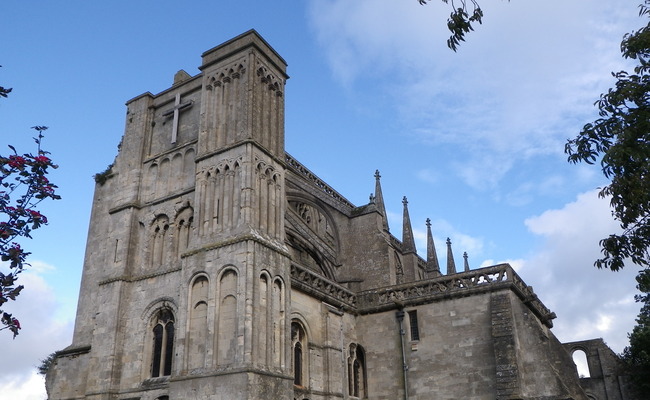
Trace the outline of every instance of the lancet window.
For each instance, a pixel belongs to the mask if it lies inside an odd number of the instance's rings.
[[[153,232],[150,245],[150,260],[152,267],[158,267],[165,263],[168,251],[168,246],[169,220],[167,216],[163,215],[159,215],[154,222],[152,228]]]
[[[358,398],[367,398],[367,387],[365,357],[365,353],[363,349],[360,345],[354,343],[349,346],[348,369],[348,388],[350,396]]]
[[[153,327],[153,343],[152,356],[151,377],[167,376],[171,375],[174,338],[174,318],[172,312],[168,309],[162,309],[157,315],[155,323]]]
[[[285,339],[284,306],[284,292],[282,280],[276,278],[273,282],[272,291],[273,289],[272,296],[273,334],[273,344],[272,349],[273,355],[272,359],[275,366],[282,367],[286,366],[284,352],[285,347],[284,343]]]
[[[419,327],[418,323],[417,312],[416,310],[408,311],[408,312],[410,327],[410,333],[411,341],[419,341],[420,339]]]
[[[186,207],[177,215],[175,224],[176,226],[176,233],[174,238],[175,250],[175,254],[178,255],[182,254],[186,250],[187,250],[190,239],[192,225],[193,219],[193,209],[190,207]]]
[[[298,321],[294,320],[291,324],[292,353],[292,357],[294,380],[294,385],[303,387],[307,385],[306,372],[308,371],[307,364],[307,340],[304,328]]]

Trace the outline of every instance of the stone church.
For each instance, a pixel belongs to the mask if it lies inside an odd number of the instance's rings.
[[[49,398],[107,400],[356,399],[413,400],[436,399],[625,399],[625,387],[617,375],[616,356],[599,340],[561,344],[551,331],[554,315],[507,263],[471,270],[466,263],[457,269],[448,240],[446,271],[441,271],[429,223],[426,259],[417,255],[406,198],[403,202],[403,225],[400,240],[389,231],[379,172],[368,183],[375,188],[368,204],[354,205],[284,150],[284,107],[286,63],[256,31],[250,31],[203,53],[200,71],[195,77],[179,70],[170,88],[156,95],[145,93],[128,101],[125,131],[115,163],[97,178],[72,345],[58,352],[45,380]],[[586,352],[591,377],[579,378],[570,353],[576,349]]]

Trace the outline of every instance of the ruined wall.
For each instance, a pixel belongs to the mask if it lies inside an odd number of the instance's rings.
[[[589,372],[589,376],[580,378],[579,382],[590,399],[620,400],[633,398],[630,389],[628,377],[624,373],[623,366],[620,359],[605,343],[601,338],[588,340],[565,343],[563,345],[569,355],[573,355],[574,351],[583,351],[586,355]]]

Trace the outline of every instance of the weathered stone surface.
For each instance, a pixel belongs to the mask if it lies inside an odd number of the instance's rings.
[[[415,253],[410,219],[404,202],[403,243],[389,232],[379,173],[375,174],[375,193],[367,204],[357,207],[284,150],[285,61],[255,32],[250,31],[204,53],[199,74],[176,73],[173,86],[157,95],[146,93],[127,102],[126,131],[109,178],[95,192],[74,335],[71,346],[59,352],[47,376],[49,399],[146,400],[193,399],[287,399],[310,400],[343,399],[588,399],[580,384],[602,399],[617,399],[611,384],[619,371],[610,366],[606,346],[584,347],[601,361],[590,364],[599,383],[579,381],[572,359],[551,332],[553,315],[507,263],[446,276],[440,273],[432,240],[427,261]]]

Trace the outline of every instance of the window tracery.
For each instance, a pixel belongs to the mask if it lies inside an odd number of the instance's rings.
[[[153,335],[152,364],[151,369],[151,377],[167,376],[171,375],[172,367],[173,350],[174,340],[174,318],[170,309],[161,309],[156,316],[156,321],[152,329]]]

